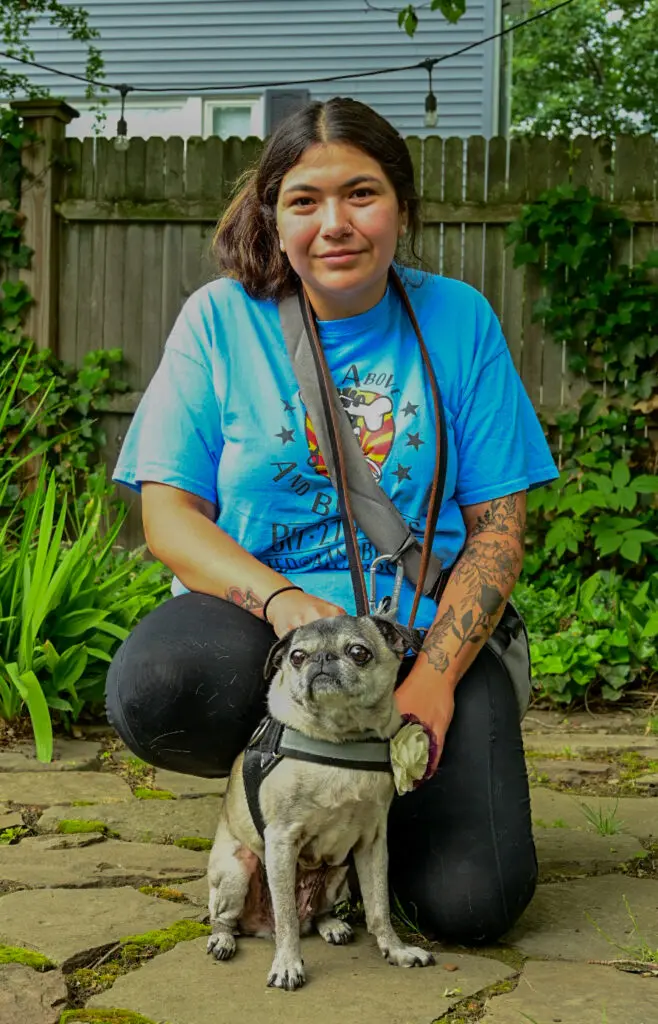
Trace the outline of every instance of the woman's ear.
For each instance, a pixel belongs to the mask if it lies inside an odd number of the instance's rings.
[[[284,657],[290,647],[292,636],[294,631],[291,631],[281,638],[273,645],[268,654],[264,668],[263,675],[266,682],[269,682],[280,668]]]

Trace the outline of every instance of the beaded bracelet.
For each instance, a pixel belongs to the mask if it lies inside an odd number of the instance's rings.
[[[267,608],[272,599],[283,592],[293,590],[298,590],[303,592],[303,588],[295,585],[287,585],[273,592],[266,600],[263,607],[263,617],[265,621],[269,623],[269,619],[267,617]]]

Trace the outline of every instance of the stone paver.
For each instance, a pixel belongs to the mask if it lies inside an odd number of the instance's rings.
[[[562,1024],[656,1024],[658,997],[656,980],[622,972],[603,966],[541,962],[527,962],[517,988],[512,992],[494,997],[489,1003],[480,1024],[518,1024],[532,1020],[542,1024],[558,1021]]]
[[[585,761],[576,759],[562,760],[553,759],[533,758],[530,762],[529,767],[535,776],[545,776],[547,781],[572,787],[578,787],[586,783],[603,782],[614,773],[614,766],[607,762]]]
[[[16,772],[37,771],[42,772],[78,770],[97,770],[100,765],[99,756],[100,743],[82,740],[61,740],[55,740],[53,747],[53,760],[49,764],[37,761],[34,744],[19,744],[13,749],[0,751],[0,772]]]
[[[208,854],[156,844],[127,843],[116,840],[108,840],[82,848],[73,848],[60,837],[43,836],[23,840],[20,844],[0,847],[0,879],[33,888],[69,887],[73,888],[117,886],[122,884],[140,885],[155,881],[198,877],[206,872]]]
[[[85,821],[101,821],[124,840],[142,842],[163,842],[185,837],[202,837],[212,839],[216,831],[220,808],[220,797],[200,797],[196,799],[166,800],[135,800],[118,804],[109,804],[70,808],[58,806],[47,809],[39,819],[38,830],[45,832],[56,832],[60,822],[73,819]]]
[[[640,790],[658,794],[658,773],[646,773],[634,779],[636,788]]]
[[[134,799],[128,785],[121,779],[115,775],[89,771],[44,772],[31,771],[0,773],[0,801],[42,807],[65,804],[70,805],[78,801],[86,801],[92,803],[110,803]]]
[[[205,877],[194,881],[186,882],[175,887],[184,894],[194,905],[207,907],[208,903],[208,883]]]
[[[10,810],[0,807],[0,831],[10,828],[22,825],[22,816],[19,812]]]
[[[531,708],[522,723],[523,733],[543,732],[549,734],[564,732],[589,733],[601,733],[608,735],[619,733],[638,733],[644,735],[649,717],[646,712],[632,710],[608,712],[604,715],[595,716],[585,711],[574,711],[539,710]]]
[[[532,820],[552,825],[554,821],[563,822],[568,828],[594,831],[582,810],[585,804],[597,813],[600,809],[609,815],[614,811],[614,816],[623,823],[623,832],[638,838],[656,841],[658,837],[658,797],[604,797],[557,792],[543,787],[531,787]]]
[[[580,875],[591,875],[614,871],[619,865],[636,857],[645,855],[645,851],[637,839],[628,835],[602,836],[592,832],[580,832],[572,829],[552,828],[535,828],[534,833],[541,878],[555,874]]]
[[[555,734],[531,733],[525,734],[524,743],[526,751],[543,753],[562,754],[566,748],[575,755],[599,751],[606,752],[636,751],[650,758],[658,758],[658,735],[645,735],[593,733],[581,733],[575,732]]]
[[[437,966],[411,970],[390,967],[381,957],[372,939],[360,931],[354,943],[341,947],[330,947],[316,935],[303,940],[303,953],[308,980],[306,987],[291,993],[266,988],[266,979],[273,957],[273,944],[267,940],[243,939],[235,959],[227,963],[216,963],[205,953],[206,939],[183,943],[116,982],[111,990],[90,999],[88,1006],[125,1007],[167,1024],[234,1024],[243,1024],[247,1021],[266,1021],[270,1024],[307,1024],[314,1020],[329,1024],[429,1024],[462,998],[515,973],[499,961],[470,955],[439,954]],[[447,972],[441,967],[444,962],[458,965],[459,971]],[[457,989],[462,991],[448,998],[444,992]]]
[[[504,938],[504,944],[513,946],[529,957],[585,961],[592,959],[609,959],[623,955],[612,942],[626,947],[635,944],[632,921],[624,902],[624,896],[638,924],[639,932],[656,946],[658,942],[658,880],[609,875],[540,885],[530,905],[514,928]],[[607,940],[597,929],[597,925],[612,941]]]
[[[197,777],[162,769],[157,769],[155,775],[155,780],[154,784],[156,788],[168,791],[181,798],[190,797],[199,797],[213,795],[221,796],[225,793],[229,778],[207,778]]]
[[[0,944],[23,947],[41,953],[68,971],[77,964],[90,961],[81,954],[100,949],[126,936],[166,927],[179,920],[198,917],[198,909],[192,905],[178,904],[142,894],[129,886],[113,889],[45,889],[16,892],[2,897],[0,923]]]
[[[60,971],[37,972],[26,966],[15,964],[0,965],[0,1023],[9,1024],[58,1024],[67,996],[66,984]]]

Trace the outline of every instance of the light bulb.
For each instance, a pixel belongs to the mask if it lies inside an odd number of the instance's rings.
[[[436,97],[430,89],[425,101],[425,126],[428,128],[436,128],[438,121],[438,106]]]
[[[130,143],[127,134],[127,123],[123,115],[123,108],[122,113],[117,125],[117,134],[114,140],[114,147],[117,152],[125,152],[128,150]]]

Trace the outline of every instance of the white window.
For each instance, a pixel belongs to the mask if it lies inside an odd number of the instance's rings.
[[[250,136],[263,137],[263,104],[260,98],[236,97],[232,98],[204,100],[203,123],[203,131],[204,137],[217,136],[223,139],[234,137],[244,139]]]

